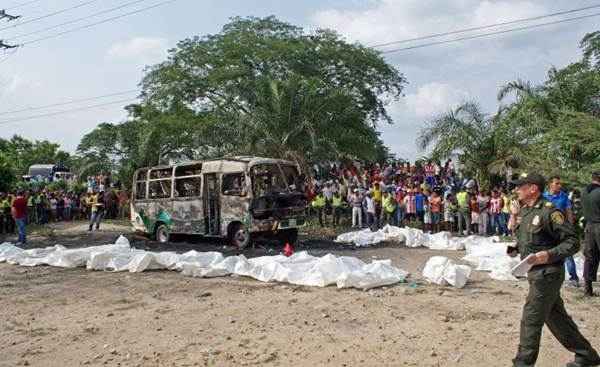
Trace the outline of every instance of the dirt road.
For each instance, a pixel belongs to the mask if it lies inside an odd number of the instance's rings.
[[[312,288],[260,282],[248,279],[231,277],[212,279],[187,278],[175,272],[114,273],[44,267],[29,268],[0,264],[0,366],[250,366],[508,366],[517,346],[520,312],[528,288],[525,282],[516,283],[492,281],[485,273],[475,273],[467,287],[461,290],[423,284],[419,273],[428,258],[441,252],[397,247],[381,247],[357,250],[342,248],[326,241],[306,241],[306,245],[315,256],[330,252],[362,258],[390,258],[395,265],[411,272],[413,284],[406,284],[369,291]],[[69,246],[105,244],[129,228],[116,224],[106,226],[103,233],[86,234],[83,223],[56,227],[49,237],[34,236],[31,240],[33,247],[58,243]],[[565,288],[563,294],[567,307],[584,333],[596,347],[600,347],[600,300],[584,300],[578,290]],[[539,366],[561,366],[572,358],[544,329]],[[222,248],[219,244],[178,243],[173,246],[178,250]],[[137,247],[157,248],[154,244],[138,239],[132,242]],[[274,252],[265,247],[249,251],[248,256]],[[460,252],[442,252],[443,255],[458,259],[464,255]]]

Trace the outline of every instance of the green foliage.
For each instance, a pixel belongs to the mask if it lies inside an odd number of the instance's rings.
[[[49,191],[62,191],[66,192],[69,191],[69,185],[66,181],[62,180],[58,180],[60,181],[54,181],[47,184],[46,187]]]
[[[589,182],[591,171],[600,169],[600,31],[586,35],[582,41],[583,59],[560,69],[550,68],[546,82],[538,87],[521,80],[510,82],[499,90],[498,98],[501,102],[509,95],[515,95],[515,101],[501,107],[496,115],[486,118],[479,112],[472,115],[459,114],[461,109],[440,117],[422,131],[421,147],[434,145],[433,156],[444,156],[456,151],[462,152],[461,158],[469,170],[484,180],[491,175],[511,172],[511,168],[530,171],[534,170],[547,175],[560,174],[568,184],[579,185]]]
[[[10,140],[0,139],[0,150],[11,162],[17,176],[26,175],[30,166],[34,164],[63,164],[67,166],[71,163],[69,154],[60,150],[60,145],[46,141],[31,141],[17,135],[15,135]]]
[[[323,30],[308,35],[301,29],[272,17],[262,18],[234,18],[217,34],[183,40],[170,53],[168,60],[151,68],[142,83],[147,103],[140,107],[143,115],[161,116],[172,124],[186,116],[196,149],[177,153],[185,155],[258,154],[294,159],[300,163],[318,160],[348,157],[364,159],[385,158],[388,154],[374,127],[380,121],[392,122],[385,107],[388,101],[399,98],[406,81],[398,71],[386,63],[377,51],[359,45],[346,43],[334,32]],[[167,126],[159,132],[164,135]],[[150,122],[155,118],[145,117]]]
[[[467,102],[450,111],[435,118],[431,121],[421,131],[417,142],[422,151],[433,145],[431,158],[435,160],[442,160],[456,153],[464,167],[464,174],[475,177],[483,187],[490,187],[494,176],[507,174],[522,159],[521,144],[510,135],[503,133],[505,127],[494,117],[490,117],[483,112],[478,104],[474,102]]]
[[[4,152],[0,151],[0,192],[4,192],[9,191],[12,187],[16,180],[15,170],[10,159],[8,157]]]

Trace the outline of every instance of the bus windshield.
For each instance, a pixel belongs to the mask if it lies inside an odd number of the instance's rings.
[[[294,166],[288,165],[280,166],[276,164],[262,164],[252,167],[252,187],[254,195],[258,197],[274,193],[278,193],[292,191],[293,186],[296,182],[298,175],[298,171]]]

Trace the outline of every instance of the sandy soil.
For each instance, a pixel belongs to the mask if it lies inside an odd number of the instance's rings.
[[[0,366],[248,366],[509,366],[517,346],[520,315],[527,289],[527,283],[495,282],[484,273],[475,273],[467,287],[461,290],[424,284],[419,273],[428,257],[441,253],[428,250],[388,246],[357,250],[337,245],[323,238],[303,237],[303,247],[318,256],[330,252],[358,257],[364,260],[375,258],[391,258],[394,264],[414,274],[408,283],[367,292],[263,283],[243,278],[198,279],[185,277],[175,272],[157,271],[136,274],[99,272],[45,267],[29,268],[0,264]],[[141,248],[160,249],[165,247],[132,235],[127,226],[116,223],[105,226],[103,232],[88,234],[84,223],[55,226],[54,230],[31,236],[31,247],[58,243],[68,246],[95,245],[111,242],[121,233],[127,233],[134,245]],[[580,290],[565,288],[563,294],[567,307],[584,333],[596,347],[600,347],[600,299],[582,299]],[[572,359],[545,328],[538,366],[561,366]],[[221,244],[182,239],[171,246],[178,251],[223,249]],[[279,248],[266,244],[244,252],[249,256],[277,253]],[[464,255],[460,252],[441,252],[457,260]]]

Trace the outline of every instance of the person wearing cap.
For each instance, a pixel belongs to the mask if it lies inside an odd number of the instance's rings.
[[[584,255],[585,259],[584,266],[584,274],[585,296],[594,296],[592,282],[596,281],[598,269],[600,261],[600,171],[592,173],[592,180],[591,184],[581,190],[581,200],[583,215],[585,221],[584,238]]]
[[[509,246],[506,251],[511,257],[519,254],[532,266],[527,275],[529,291],[523,310],[520,331],[520,339],[518,351],[513,361],[513,367],[535,366],[539,351],[542,329],[545,323],[552,333],[564,347],[575,354],[575,361],[567,364],[567,367],[576,367],[595,366],[600,364],[600,356],[583,335],[565,309],[560,293],[565,276],[564,259],[575,254],[579,249],[579,244],[572,224],[565,218],[564,214],[551,203],[545,200],[542,195],[545,185],[545,179],[540,175],[535,173],[524,174],[514,182],[522,205],[518,215],[515,231],[516,247]]]

